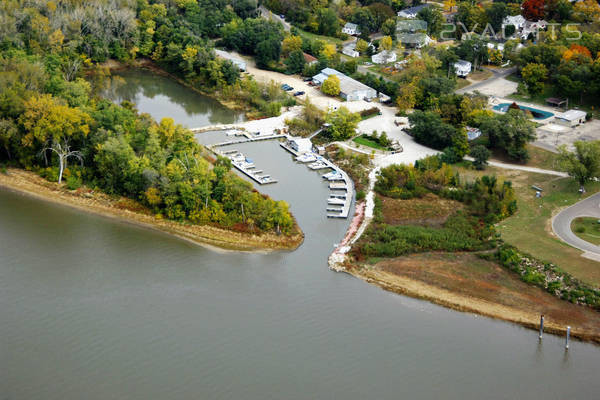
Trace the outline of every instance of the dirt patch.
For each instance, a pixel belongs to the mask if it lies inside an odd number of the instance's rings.
[[[155,216],[141,204],[123,197],[112,197],[102,193],[83,188],[74,191],[70,191],[60,185],[45,180],[32,172],[16,169],[9,169],[6,174],[0,173],[0,186],[12,190],[44,200],[72,207],[85,211],[162,231],[197,244],[215,246],[226,249],[246,251],[267,250],[294,250],[302,243],[304,235],[296,225],[294,234],[288,236],[269,233],[255,234],[239,232],[208,225],[197,225],[166,220]]]
[[[538,329],[540,314],[544,314],[546,331],[556,333],[563,333],[567,326],[571,326],[573,335],[586,340],[600,342],[600,313],[586,307],[572,304],[554,297],[538,288],[529,285],[519,280],[517,276],[495,263],[478,258],[474,253],[423,253],[381,261],[372,266],[361,266],[348,270],[354,275],[388,290],[418,298],[422,298],[444,306],[462,311],[472,312],[517,323],[530,328]]]
[[[428,193],[422,198],[417,198],[405,200],[391,198],[382,196],[378,196],[382,202],[382,210],[384,217],[384,223],[391,225],[403,225],[440,226],[447,220],[447,218],[463,207],[462,203],[452,200],[441,198],[432,193]]]

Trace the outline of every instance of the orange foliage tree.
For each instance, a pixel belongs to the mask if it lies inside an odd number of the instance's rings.
[[[522,5],[522,14],[527,20],[534,21],[538,21],[544,18],[545,14],[545,0],[526,0]]]

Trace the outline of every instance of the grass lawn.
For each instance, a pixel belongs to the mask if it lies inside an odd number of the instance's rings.
[[[586,217],[579,217],[572,221],[571,227],[572,231],[580,238],[588,242],[592,243],[596,245],[600,245],[600,224],[598,218]]]
[[[471,82],[466,79],[457,79],[456,89],[460,89],[470,85],[473,82]]]
[[[492,72],[486,69],[481,69],[483,70],[476,70],[472,72],[468,75],[469,80],[474,81],[482,81],[490,78],[494,75],[493,74]]]
[[[498,231],[506,242],[539,259],[555,263],[564,270],[583,281],[595,285],[600,285],[600,263],[581,257],[581,251],[569,246],[553,235],[551,225],[551,219],[560,209],[573,204],[583,198],[600,190],[600,183],[592,182],[587,185],[587,193],[582,196],[578,192],[579,185],[572,179],[521,171],[505,170],[488,167],[484,173],[493,174],[511,181],[516,192],[518,204],[518,210],[516,214],[499,223],[497,227]],[[535,199],[535,192],[530,186],[535,185],[543,189],[543,196]],[[478,171],[465,171],[465,178],[470,174],[478,174]]]
[[[353,140],[355,143],[369,147],[376,149],[385,151],[389,149],[388,148],[383,146],[376,142],[366,137],[366,135],[360,135],[362,136],[355,137]]]
[[[320,35],[309,32],[301,29],[297,27],[293,27],[298,31],[298,34],[302,37],[304,37],[311,40],[320,40],[326,42],[326,43],[339,44],[343,43],[343,40],[333,37]]]

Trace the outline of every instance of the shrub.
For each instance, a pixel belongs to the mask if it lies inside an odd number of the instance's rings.
[[[66,179],[66,187],[70,190],[75,190],[81,187],[82,186],[82,182],[80,178],[76,176],[72,175]]]

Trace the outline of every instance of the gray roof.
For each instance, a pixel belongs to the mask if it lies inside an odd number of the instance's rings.
[[[344,27],[344,28],[351,29],[357,29],[358,27],[358,25],[353,23],[347,22]]]
[[[586,112],[579,110],[574,110],[572,109],[560,114],[556,114],[555,117],[561,119],[563,119],[569,121],[573,121],[581,118],[585,118],[586,116]]]
[[[427,31],[427,22],[420,20],[398,20],[396,30],[398,32],[406,32]]]
[[[320,81],[324,81],[328,77],[332,75],[336,75],[340,80],[340,91],[347,94],[351,93],[355,91],[368,90],[375,90],[360,82],[355,80],[336,70],[331,68],[325,68],[317,75],[312,78]]]
[[[458,60],[458,61],[454,63],[454,66],[466,67],[471,68],[472,65],[471,62],[463,60]]]
[[[409,14],[416,14],[422,9],[431,5],[429,4],[422,4],[420,5],[404,9],[399,11],[399,15],[400,13]]]

